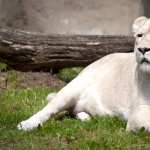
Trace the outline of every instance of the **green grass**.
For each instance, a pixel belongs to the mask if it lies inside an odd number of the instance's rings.
[[[0,61],[0,73],[2,71],[6,71],[7,69],[7,65],[5,63],[1,63]]]
[[[52,119],[46,122],[42,128],[36,129],[30,132],[19,131],[16,127],[19,122],[27,118],[35,112],[41,108],[47,103],[45,99],[46,95],[54,90],[44,88],[37,88],[39,89],[25,90],[13,90],[5,91],[0,93],[0,150],[64,150],[62,149],[69,150],[150,150],[150,135],[145,134],[141,132],[137,134],[130,133],[126,133],[125,130],[126,122],[118,118],[100,117],[95,118],[88,122],[81,122],[68,116],[64,117],[63,119],[59,120]]]
[[[59,78],[67,83],[69,82],[77,76],[83,68],[81,67],[74,67],[72,68],[67,68],[61,69],[57,75],[58,77]]]

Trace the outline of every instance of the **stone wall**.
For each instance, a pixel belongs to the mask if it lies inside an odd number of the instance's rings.
[[[107,1],[101,0],[0,0],[0,26],[6,26],[23,29],[31,31],[40,32],[47,34],[56,34],[54,33],[63,34],[131,34],[131,26],[134,19],[139,16],[144,14],[143,8],[142,2],[147,5],[148,1],[144,0],[105,0]]]

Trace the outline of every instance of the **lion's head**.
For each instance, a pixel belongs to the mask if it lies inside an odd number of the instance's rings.
[[[136,55],[136,59],[140,69],[145,72],[146,72],[150,73],[150,19],[147,18],[143,16],[138,18],[134,21],[133,26],[133,31],[135,39],[135,48],[134,50]]]

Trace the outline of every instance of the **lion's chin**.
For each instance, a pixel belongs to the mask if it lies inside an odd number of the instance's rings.
[[[144,62],[143,61],[140,65],[139,63],[139,68],[142,72],[147,73],[149,73],[150,75],[150,62],[146,62],[148,61]]]
[[[136,52],[136,59],[138,66],[140,70],[141,71],[145,73],[149,73],[150,75],[150,58],[148,56],[144,56],[137,51]]]

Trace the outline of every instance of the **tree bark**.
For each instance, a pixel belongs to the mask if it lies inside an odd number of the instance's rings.
[[[26,71],[32,70],[33,71],[46,70],[50,70],[51,68],[58,69],[66,67],[81,66],[85,66],[98,59],[108,54],[118,52],[129,52],[133,51],[134,47],[134,38],[130,36],[108,36],[92,35],[88,36],[80,35],[49,35],[49,36],[36,33],[31,33],[29,32],[10,29],[0,29],[0,61],[6,63],[11,67],[17,70]]]

